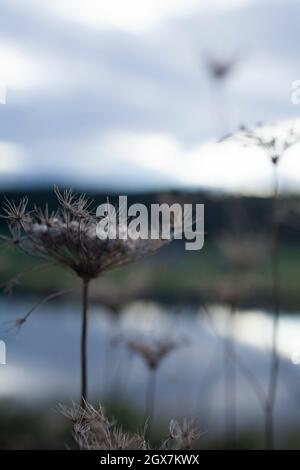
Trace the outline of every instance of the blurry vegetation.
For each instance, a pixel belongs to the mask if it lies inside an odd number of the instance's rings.
[[[126,303],[136,299],[154,300],[175,306],[174,312],[179,312],[181,307],[206,303],[226,303],[226,295],[232,291],[232,267],[228,261],[228,243],[224,243],[224,235],[232,233],[237,225],[241,231],[234,242],[234,256],[237,257],[238,247],[243,247],[242,236],[264,236],[267,244],[271,229],[271,200],[267,198],[210,196],[202,193],[174,193],[160,194],[136,194],[129,197],[128,203],[143,202],[147,205],[157,202],[205,203],[205,248],[201,251],[185,251],[183,241],[175,241],[150,258],[108,273],[102,278],[94,280],[91,287],[91,301],[103,304],[116,317]],[[42,413],[40,409],[15,408],[14,404],[1,404],[0,411],[0,448],[23,448],[48,449],[73,447],[70,424],[57,413],[55,404],[48,404]],[[64,269],[53,265],[44,263],[8,246],[3,246],[0,258],[0,283],[2,287],[13,291],[14,295],[41,297],[62,289],[76,288],[72,295],[79,299],[81,292],[80,280]],[[283,312],[300,312],[300,294],[299,287],[300,267],[299,263],[300,253],[299,235],[300,227],[300,203],[297,198],[285,196],[280,202],[280,242],[281,304]],[[255,259],[254,280],[243,276],[247,286],[247,294],[239,299],[239,309],[259,307],[272,311],[270,246],[266,246],[266,255],[258,256],[259,248],[253,255]],[[213,438],[204,435],[199,442],[200,448],[261,448],[262,438],[260,432],[248,430],[246,434],[240,433],[237,438],[226,441],[226,437],[214,433]],[[143,422],[143,414],[111,396],[111,400],[104,404],[109,415],[115,417],[125,431],[134,432]],[[29,193],[30,205],[36,203],[41,206],[48,201],[50,210],[55,203],[52,191],[37,191]],[[165,434],[164,424],[157,420],[150,437],[151,445],[158,445]],[[279,444],[286,448],[296,448],[299,444],[298,435],[292,431]],[[105,201],[106,195],[92,195],[95,204]],[[9,192],[6,197],[17,201],[23,194]],[[6,233],[5,225],[0,219],[0,233]],[[249,254],[242,248],[242,257]],[[113,204],[116,199],[112,194],[110,199]],[[223,254],[220,244],[223,236]],[[4,198],[3,194],[0,198],[0,205]],[[244,286],[240,284],[239,289],[243,290]]]
[[[11,450],[33,449],[37,450],[52,449],[64,449],[72,445],[71,430],[71,425],[60,416],[55,409],[55,405],[45,407],[43,412],[39,406],[35,411],[35,409],[18,406],[15,403],[2,401],[0,409],[0,449]]]
[[[227,268],[222,259],[215,244],[207,240],[204,251],[198,252],[186,252],[181,244],[174,242],[173,246],[166,247],[159,255],[155,255],[150,259],[138,262],[131,266],[120,268],[113,272],[106,274],[106,281],[114,285],[121,285],[128,277],[132,278],[135,272],[139,272],[151,278],[149,285],[143,293],[143,298],[148,298],[160,301],[164,303],[189,303],[196,304],[201,300],[217,301],[217,295],[214,299],[211,287],[215,284],[218,278],[229,275]],[[26,271],[26,275],[20,278],[14,289],[14,295],[45,295],[59,289],[74,287],[77,283],[80,290],[80,282],[64,269],[54,266],[41,266],[36,268],[36,261],[24,254],[10,249],[4,249],[1,254],[0,277],[0,283],[4,284],[21,271]],[[300,256],[300,245],[285,243],[280,247],[281,285],[282,311],[300,311],[300,293],[299,288],[300,266],[298,261]],[[265,278],[265,285],[253,293],[242,306],[247,307],[263,307],[269,309],[271,305],[270,290],[270,264],[268,260],[263,262],[258,273]],[[101,287],[102,279],[93,282],[92,291],[92,299],[97,300],[97,292]]]

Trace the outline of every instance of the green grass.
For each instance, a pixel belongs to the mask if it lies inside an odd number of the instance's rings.
[[[170,246],[148,259],[113,271],[105,275],[105,281],[120,285],[128,281],[128,279],[134,280],[137,273],[149,273],[151,280],[148,296],[167,302],[196,302],[205,285],[213,290],[216,280],[227,274],[226,268],[215,247],[211,244],[206,244],[203,250],[199,252],[185,252],[182,246]],[[37,294],[42,295],[66,288],[79,286],[79,281],[73,274],[62,268],[51,265],[42,266],[42,262],[18,251],[7,249],[2,251],[0,258],[0,283],[2,284],[17,274],[25,270],[26,272],[15,289],[15,295]],[[281,246],[280,251],[281,295],[282,310],[300,311],[300,291],[299,287],[300,273],[300,246],[294,244]],[[267,283],[263,291],[258,294],[253,291],[253,298],[249,300],[250,304],[271,308],[271,299],[270,284],[271,280],[270,261],[268,260],[260,266],[259,273]],[[40,263],[40,268],[34,268]],[[101,279],[94,281],[101,283]]]

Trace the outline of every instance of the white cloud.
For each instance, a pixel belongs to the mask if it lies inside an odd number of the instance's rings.
[[[10,142],[6,142],[0,141],[0,175],[19,172],[21,171],[25,161],[26,155],[25,157],[25,152],[22,147]]]
[[[69,175],[81,179],[82,185],[87,181],[98,181],[100,185],[109,181],[112,187],[121,183],[122,188],[133,189],[143,183],[145,188],[154,188],[162,181],[171,186],[176,186],[184,188],[199,188],[204,187],[214,190],[218,190],[248,194],[269,194],[272,188],[272,174],[273,169],[269,158],[263,151],[256,148],[245,148],[235,142],[198,144],[190,148],[186,148],[170,135],[161,133],[115,132],[101,138],[91,138],[87,140],[65,143],[61,153],[70,157],[63,160],[60,155],[55,163],[52,159],[52,164],[61,170],[70,168]],[[299,192],[300,186],[300,161],[298,155],[299,147],[294,147],[286,154],[281,163],[280,168],[281,188],[286,189],[290,185]],[[53,155],[58,152],[52,150]]]
[[[76,72],[75,66],[71,67],[66,77],[64,72],[63,61],[50,54],[43,54],[32,48],[24,46],[20,41],[8,41],[6,38],[0,37],[0,82],[6,87],[7,93],[7,101],[9,105],[9,91],[12,90],[22,91],[23,92],[28,90],[38,92],[43,88],[48,93],[59,86],[69,87],[72,73]],[[81,69],[77,64],[77,70]]]
[[[274,6],[274,22],[267,23],[269,7],[254,0],[213,0],[209,2],[189,0],[155,0],[144,2],[136,0],[87,1],[77,0],[6,0],[7,29],[2,19],[0,46],[0,82],[4,77],[8,87],[8,104],[10,104],[9,88],[30,91],[26,102],[16,93],[13,107],[4,108],[3,136],[10,141],[25,142],[28,150],[26,175],[47,180],[50,176],[81,179],[87,185],[97,179],[115,188],[117,180],[132,188],[157,186],[158,181],[176,185],[263,192],[270,185],[270,164],[262,154],[229,144],[222,146],[200,142],[234,129],[242,122],[250,125],[259,120],[275,119],[297,114],[297,107],[290,104],[290,80],[294,78],[294,69],[298,56],[285,35],[286,20],[292,8],[279,1]],[[220,103],[216,103],[202,56],[206,40],[210,42],[207,50],[215,54],[218,48],[238,46],[245,55],[228,84],[228,116],[223,117]],[[299,185],[298,156],[291,153],[280,166],[283,184],[289,181],[294,188]],[[0,166],[1,172],[17,170],[18,165],[1,156]],[[291,36],[297,38],[299,27],[291,21]],[[139,37],[116,30],[146,33]],[[82,25],[95,27],[96,30],[82,29]],[[264,32],[268,23],[268,35]],[[162,28],[154,31],[163,22]]]
[[[285,100],[289,102],[291,91],[291,84],[295,77],[295,66],[290,60],[276,57],[255,55],[256,57],[250,57],[240,64],[239,77],[232,83],[228,83],[232,92],[237,93],[241,96],[253,97],[255,99],[259,98],[272,99],[276,101],[281,101]]]
[[[20,90],[30,87],[35,87],[37,84],[39,75],[40,75],[38,66],[20,47],[16,47],[16,45],[2,40],[0,43],[0,79],[6,86],[6,87]]]
[[[42,0],[27,0],[27,4],[32,5],[36,8],[43,8],[44,10],[70,21],[74,21],[88,27],[107,29],[113,28],[135,32],[141,32],[147,30],[156,26],[163,21],[173,17],[187,16],[197,11],[233,8],[243,6],[251,0],[211,0],[207,2],[196,0],[149,0],[145,1],[137,0],[112,0],[108,1],[96,0]]]

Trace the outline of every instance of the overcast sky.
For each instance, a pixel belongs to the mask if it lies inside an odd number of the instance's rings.
[[[269,188],[271,169],[268,159],[259,152],[242,149],[236,144],[214,144],[223,134],[236,129],[241,123],[252,125],[258,122],[278,122],[298,118],[300,106],[291,103],[291,83],[300,78],[300,61],[298,47],[300,43],[300,0],[166,0],[0,0],[0,82],[6,86],[6,105],[0,105],[0,182],[5,187],[18,183],[61,183],[95,187],[99,189],[150,189],[162,187],[200,187],[261,192]],[[282,160],[281,173],[282,187],[297,189],[300,184],[300,146]],[[225,84],[219,88],[210,78],[207,63],[209,58],[237,60],[236,66]]]

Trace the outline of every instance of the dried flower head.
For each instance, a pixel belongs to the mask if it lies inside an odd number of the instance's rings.
[[[229,138],[240,142],[245,146],[249,146],[254,145],[264,150],[268,155],[274,165],[278,164],[280,159],[287,150],[298,143],[300,139],[300,131],[295,129],[294,127],[286,126],[264,126],[258,125],[256,128],[252,129],[242,126],[237,134],[228,136],[220,140],[223,141]]]
[[[59,212],[58,210],[54,211],[49,211],[49,209],[48,204],[46,204],[44,209],[40,208],[41,207],[34,206],[35,215],[40,224],[45,225],[48,227],[53,227],[57,221],[57,220],[59,216]]]
[[[214,79],[220,81],[224,80],[232,73],[236,66],[237,62],[236,60],[220,60],[213,58],[208,58],[206,61],[207,66],[210,73]]]
[[[187,450],[192,448],[194,442],[200,438],[201,434],[199,430],[197,419],[193,418],[189,419],[185,417],[179,422],[175,420],[171,420],[169,429],[170,433],[170,439],[174,441],[175,448],[179,450]]]
[[[50,213],[47,205],[44,210],[36,207],[34,211],[27,212],[28,199],[22,199],[19,204],[9,201],[5,203],[3,216],[7,221],[14,243],[18,240],[18,245],[25,251],[61,265],[70,269],[87,282],[108,270],[129,263],[155,251],[170,241],[162,238],[151,239],[150,234],[148,239],[134,239],[130,234],[130,229],[126,240],[122,235],[127,229],[127,222],[118,221],[117,232],[119,236],[114,237],[98,238],[96,231],[96,227],[99,220],[89,209],[91,203],[84,195],[76,196],[70,189],[61,192],[55,187],[55,192],[60,206],[58,210]],[[106,219],[108,233],[111,222],[108,215]]]
[[[186,341],[181,340],[181,341],[168,338],[159,338],[161,339],[143,340],[128,340],[127,345],[130,351],[141,356],[143,358],[149,369],[157,369],[163,359],[167,357],[171,352],[181,347],[186,344]]]
[[[28,220],[29,216],[27,212],[28,198],[26,197],[20,200],[18,204],[13,201],[5,200],[3,208],[4,214],[1,216],[8,221],[10,227],[14,229],[21,229],[22,225]]]
[[[143,433],[137,433],[131,434],[124,432],[121,428],[117,426],[116,421],[107,417],[104,410],[100,405],[96,408],[86,402],[85,408],[77,406],[69,408],[60,405],[59,410],[62,414],[72,421],[73,425],[73,437],[80,450],[146,450],[148,447]]]
[[[132,433],[124,432],[115,420],[108,418],[101,404],[96,408],[87,402],[84,407],[74,406],[70,408],[60,405],[58,409],[60,413],[72,421],[73,427],[73,437],[80,450],[149,450],[151,445],[145,440],[146,428],[140,432]],[[196,419],[190,419],[184,418],[180,423],[175,420],[171,420],[169,430],[169,436],[161,446],[160,449],[165,450],[169,448],[181,450],[191,449],[193,445],[201,436]]]

